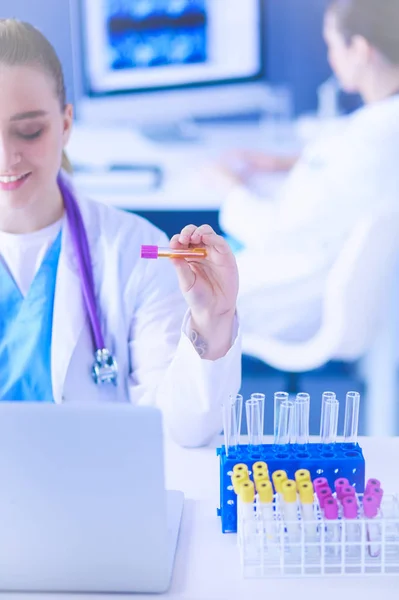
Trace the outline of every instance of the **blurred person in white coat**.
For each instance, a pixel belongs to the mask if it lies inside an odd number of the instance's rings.
[[[53,48],[40,32],[28,24],[12,20],[0,20],[0,401],[87,402],[120,401],[159,406],[163,412],[165,425],[177,442],[186,446],[198,446],[206,443],[222,429],[221,406],[230,394],[236,394],[240,386],[241,353],[236,312],[238,277],[236,262],[228,244],[207,225],[186,227],[170,241],[172,249],[206,248],[206,258],[143,260],[140,256],[141,245],[170,246],[165,234],[140,217],[79,197],[73,186],[73,180],[61,167],[64,149],[72,129],[72,106],[66,103],[62,68]]]
[[[327,275],[355,224],[370,211],[388,209],[399,204],[399,0],[336,0],[329,5],[325,17],[324,32],[331,66],[344,90],[361,94],[365,105],[353,114],[340,119],[335,131],[310,143],[300,157],[277,157],[256,152],[238,151],[233,158],[240,160],[248,174],[263,172],[290,171],[274,197],[265,198],[252,193],[226,159],[217,174],[228,191],[221,210],[220,223],[223,230],[243,247],[236,255],[240,274],[239,311],[242,330],[289,341],[303,341],[311,337],[320,325],[322,300]]]

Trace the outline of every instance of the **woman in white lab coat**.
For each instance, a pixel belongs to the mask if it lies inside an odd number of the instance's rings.
[[[72,128],[72,107],[66,103],[62,69],[54,50],[45,38],[32,26],[12,20],[0,20],[0,399],[63,402],[131,401],[136,404],[158,405],[163,411],[165,425],[179,443],[189,446],[205,444],[221,429],[221,403],[231,394],[237,393],[240,385],[240,347],[235,313],[238,282],[236,262],[226,242],[208,226],[187,226],[169,242],[174,249],[206,247],[207,258],[145,260],[140,258],[141,245],[170,246],[166,236],[148,222],[138,217],[79,197],[73,187],[73,179],[60,170],[63,152]],[[108,374],[115,385],[93,380],[93,360],[99,374]],[[89,263],[85,263],[86,251],[83,247],[82,222],[89,248]],[[92,272],[94,303],[90,304],[89,283]],[[99,322],[93,324],[93,305]]]
[[[370,211],[398,207],[399,173],[398,163],[399,149],[399,0],[335,0],[326,12],[324,32],[331,65],[344,90],[361,93],[365,106],[352,115],[341,119],[332,134],[323,134],[306,148],[299,160],[246,152],[238,153],[249,173],[284,171],[293,167],[275,195],[267,199],[252,193],[228,166],[226,181],[229,191],[221,211],[221,225],[225,232],[240,242],[244,248],[237,255],[240,276],[239,311],[242,330],[291,341],[303,341],[312,335],[320,324],[322,300],[327,275],[351,230],[361,217]]]

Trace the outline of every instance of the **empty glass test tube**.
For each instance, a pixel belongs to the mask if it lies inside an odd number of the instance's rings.
[[[264,423],[265,402],[265,394],[261,393],[252,393],[250,398],[253,399],[258,400],[261,404],[261,432],[262,434],[261,443],[263,443]]]
[[[291,426],[293,416],[294,404],[290,400],[286,400],[279,403],[278,421],[276,427],[274,439],[274,444],[285,445],[290,443],[291,436],[292,424]]]
[[[274,439],[276,440],[279,424],[280,417],[279,416],[281,403],[284,402],[288,402],[289,400],[289,394],[285,392],[276,392],[274,395]]]
[[[245,402],[246,409],[246,413],[248,437],[248,442],[249,450],[257,451],[263,440],[263,436],[261,423],[262,413],[262,402],[260,398],[251,398]]]
[[[360,396],[359,392],[348,392],[346,396],[345,414],[344,427],[344,442],[349,443],[357,443],[358,429],[359,418]]]
[[[334,392],[324,392],[322,398],[322,406],[320,431],[321,444],[335,444],[337,437],[339,403]]]
[[[222,408],[223,412],[223,422],[226,456],[228,456],[230,450],[236,451],[239,444],[240,438],[242,414],[242,409],[243,399],[242,395],[238,394],[235,396],[230,396],[228,402],[225,403]]]
[[[294,406],[294,420],[295,424],[294,431],[294,438],[297,444],[305,445],[309,443],[309,425],[310,403],[310,395],[306,393],[297,393]]]

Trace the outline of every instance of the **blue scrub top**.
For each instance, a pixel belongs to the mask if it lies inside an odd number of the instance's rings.
[[[51,374],[51,347],[53,314],[56,280],[61,244],[62,231],[48,250],[25,298],[24,297],[6,266],[0,260],[0,400],[15,401],[53,401]]]

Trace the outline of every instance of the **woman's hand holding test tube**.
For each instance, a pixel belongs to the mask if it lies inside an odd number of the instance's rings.
[[[235,258],[226,240],[215,232],[209,225],[188,225],[178,234],[174,235],[170,241],[170,248],[173,252],[171,260],[175,266],[181,290],[191,311],[191,329],[204,342],[206,349],[202,357],[213,360],[223,357],[227,353],[231,346],[238,288],[238,271]],[[191,252],[190,256],[184,254],[181,258],[177,258],[177,252]]]

